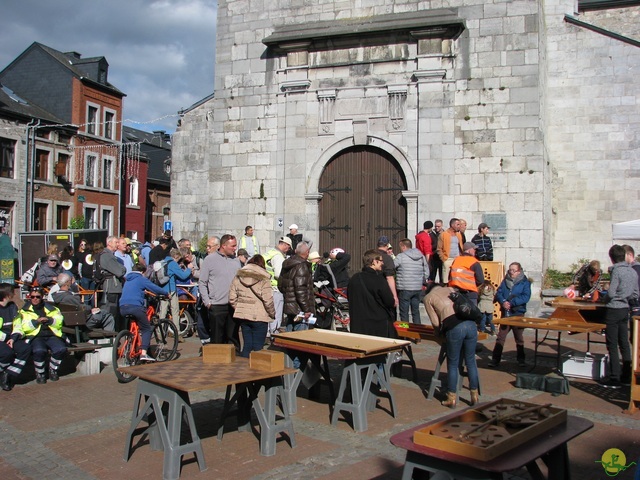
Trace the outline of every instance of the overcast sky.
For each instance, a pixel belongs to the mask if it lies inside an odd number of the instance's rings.
[[[175,131],[178,111],[213,93],[214,50],[217,0],[111,0],[107,1],[75,0],[7,0],[2,7],[2,27],[0,31],[0,71],[4,68],[34,42],[38,42],[62,52],[75,51],[86,57],[104,56],[109,64],[109,82],[127,95],[124,99],[124,124],[147,131],[162,129],[170,133]]]

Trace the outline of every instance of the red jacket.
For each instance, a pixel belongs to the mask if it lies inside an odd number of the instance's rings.
[[[424,230],[415,235],[416,243],[416,248],[421,251],[423,255],[427,256],[433,254],[433,248],[431,240],[429,233]]]

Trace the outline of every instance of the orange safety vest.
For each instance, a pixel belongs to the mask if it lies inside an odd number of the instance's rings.
[[[469,291],[478,292],[478,288],[475,279],[475,273],[471,268],[477,261],[474,256],[462,255],[455,258],[455,259],[451,266],[448,285],[450,287],[456,287],[465,291]]]

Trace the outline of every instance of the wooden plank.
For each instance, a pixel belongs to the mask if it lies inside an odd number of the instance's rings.
[[[382,354],[390,351],[399,350],[404,346],[409,345],[409,341],[397,339],[392,339],[373,336],[317,329],[311,330],[283,333],[272,336],[277,344],[283,344],[277,342],[287,342],[288,346],[292,347],[296,344],[326,347],[335,351],[340,351],[358,356],[365,356]]]
[[[594,332],[605,328],[604,324],[580,322],[573,322],[562,319],[543,318],[521,317],[514,316],[500,319],[499,324],[522,328],[529,328],[546,330],[563,331],[581,333]]]

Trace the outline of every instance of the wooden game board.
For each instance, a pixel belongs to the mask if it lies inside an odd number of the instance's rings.
[[[253,382],[297,372],[295,369],[289,368],[274,372],[249,368],[249,359],[238,357],[234,363],[228,364],[204,364],[201,357],[196,357],[166,362],[141,365],[118,369],[124,372],[132,374],[144,380],[185,392],[190,392],[213,389],[241,383]]]
[[[363,358],[376,355],[383,355],[392,351],[400,350],[403,346],[408,345],[410,341],[343,332],[317,329],[284,333],[273,335],[274,343],[279,346],[294,348],[307,346],[321,354],[329,356],[333,354],[357,358]]]

